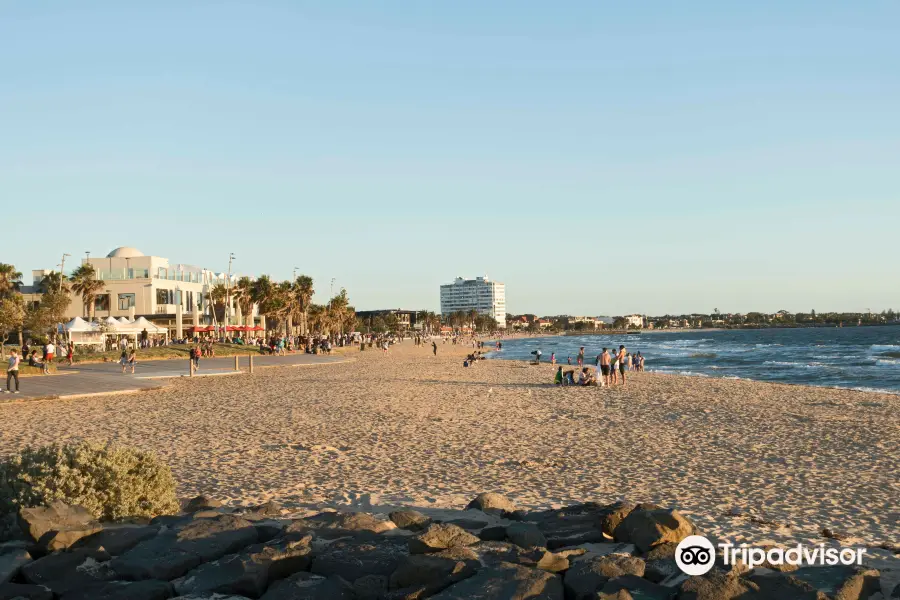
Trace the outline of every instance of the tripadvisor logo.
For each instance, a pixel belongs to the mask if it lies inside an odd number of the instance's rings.
[[[805,546],[801,544],[788,548],[762,548],[743,545],[736,546],[729,543],[719,543],[718,547],[722,552],[723,565],[728,566],[741,562],[751,569],[766,564],[774,566],[786,565],[861,565],[866,549],[824,547],[824,543],[817,546]],[[710,571],[714,565],[716,556],[715,546],[704,536],[693,535],[685,538],[676,547],[675,558],[676,564],[685,574],[693,576],[703,575]]]

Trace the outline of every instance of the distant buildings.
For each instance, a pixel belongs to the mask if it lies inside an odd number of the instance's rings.
[[[418,322],[417,313],[421,311],[398,309],[386,309],[363,311],[356,311],[357,318],[364,323],[368,323],[373,319],[379,318],[387,320],[393,318],[397,318],[397,328],[402,330],[417,329],[421,329],[421,325]]]
[[[455,279],[453,283],[440,286],[440,302],[442,316],[448,316],[455,312],[467,312],[474,310],[481,314],[493,317],[496,321],[499,327],[506,327],[506,321],[505,284],[493,281],[484,276],[468,280],[460,278]]]
[[[644,325],[644,320],[643,316],[636,314],[630,315],[624,317],[627,327],[631,327],[642,328]]]

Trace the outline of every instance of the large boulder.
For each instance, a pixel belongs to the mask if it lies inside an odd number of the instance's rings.
[[[0,600],[53,600],[53,593],[48,587],[28,584],[4,583],[0,583]]]
[[[137,582],[113,581],[96,584],[63,595],[60,600],[166,600],[175,595],[171,583],[155,580],[146,580]]]
[[[467,548],[456,547],[436,553],[430,554],[411,555],[405,558],[400,565],[392,574],[389,581],[390,589],[395,590],[406,588],[414,590],[421,590],[420,595],[427,596],[438,592],[449,586],[475,574],[480,566],[477,555],[471,550]]]
[[[361,578],[371,575],[382,576],[388,579],[409,554],[405,540],[391,537],[384,537],[379,539],[377,544],[358,540],[339,540],[329,544],[315,555],[311,567],[311,572],[324,577],[339,576],[352,584]]]
[[[21,568],[32,561],[32,557],[24,547],[13,546],[0,551],[0,583],[4,583],[10,581],[17,576]]]
[[[475,553],[481,563],[485,565],[498,565],[502,563],[510,563],[555,573],[562,572],[570,568],[570,562],[566,556],[548,551],[546,549],[533,547],[528,549],[510,543],[500,542],[481,542],[467,548]]]
[[[380,519],[368,513],[340,512],[324,512],[313,516],[293,521],[286,529],[286,533],[304,534],[314,532],[317,536],[332,539],[349,536],[372,539],[373,534],[379,534],[397,527],[392,521]]]
[[[399,528],[411,531],[420,531],[426,528],[431,523],[431,519],[418,511],[405,509],[404,510],[394,511],[389,514],[390,520]]]
[[[755,574],[748,578],[758,589],[757,597],[769,600],[825,600],[826,596],[811,585],[790,575],[786,575],[780,572],[761,574]]]
[[[84,548],[96,550],[103,548],[113,556],[117,556],[127,551],[141,542],[154,537],[159,533],[160,528],[156,526],[123,526],[125,527],[106,528],[92,535],[79,539],[72,547],[73,549]]]
[[[610,579],[630,575],[643,578],[645,567],[644,561],[638,557],[619,555],[610,555],[602,557],[577,562],[565,573],[564,582],[567,597],[576,600],[583,600],[594,599],[596,595]]]
[[[547,548],[554,549],[588,543],[599,543],[611,541],[616,528],[633,509],[635,505],[622,502],[604,505],[594,502],[588,502],[559,509],[529,513],[525,518],[526,521],[535,523],[547,539]]]
[[[615,529],[614,534],[615,539],[621,542],[632,543],[642,552],[647,552],[655,546],[668,542],[676,544],[686,537],[695,533],[696,529],[693,523],[674,509],[650,508],[638,506],[627,515]]]
[[[497,565],[483,568],[473,576],[451,586],[436,595],[432,596],[432,600],[470,600],[478,598],[501,598],[505,600],[563,600],[563,588],[561,578],[548,572],[507,563]]]
[[[669,600],[675,596],[676,592],[674,588],[659,585],[634,575],[624,575],[609,580],[605,583],[596,596],[596,600],[619,600],[623,598],[646,600]]]
[[[300,572],[288,578],[274,583],[259,600],[355,600],[355,596],[351,585],[339,577],[326,577],[304,572]]]
[[[212,510],[222,507],[222,503],[205,495],[201,494],[187,501],[184,506],[184,511],[191,513],[199,511]]]
[[[82,549],[72,551],[55,553],[36,560],[22,567],[21,575],[25,582],[50,588],[54,593],[60,595],[90,586],[97,583],[111,580],[116,578],[116,574],[111,570],[108,562],[110,557],[106,550],[94,550]]]
[[[677,600],[725,600],[746,599],[750,600],[763,599],[758,595],[759,591],[758,585],[743,579],[735,573],[726,573],[716,568],[704,575],[689,577],[681,586]]]
[[[648,552],[642,556],[646,564],[644,577],[654,583],[660,583],[669,578],[682,573],[675,560],[675,552],[678,544],[667,542],[654,547]]]
[[[466,509],[476,509],[488,514],[494,514],[503,517],[509,517],[518,511],[516,505],[507,497],[498,493],[489,492],[480,494],[467,505]]]
[[[229,594],[241,594],[255,598],[261,596],[271,582],[308,568],[311,562],[310,535],[299,541],[285,541],[269,544],[259,544],[251,546],[241,553],[227,555],[215,561],[204,563],[173,582],[176,593],[183,594],[206,592],[213,592]]]
[[[467,546],[477,543],[481,540],[456,525],[448,524],[432,524],[427,529],[408,540],[410,554],[419,554],[438,551],[457,546]]]
[[[168,531],[140,543],[112,561],[113,570],[125,578],[134,580],[153,579],[170,580],[183,575],[203,562],[215,560],[258,541],[257,531],[250,522],[232,515],[221,515],[215,518],[195,520],[177,531]]]
[[[524,548],[539,547],[543,548],[547,546],[547,539],[538,527],[532,523],[517,522],[509,525],[506,529],[506,537],[513,543]]]
[[[103,528],[94,518],[88,509],[81,506],[71,506],[61,501],[54,501],[49,506],[19,509],[18,518],[21,529],[44,550],[50,552],[66,549],[80,539],[99,531]]]
[[[856,566],[835,565],[837,566],[805,566],[789,574],[797,579],[808,583],[817,590],[839,600],[860,600],[867,599],[876,592],[880,590],[880,572],[874,569]]]

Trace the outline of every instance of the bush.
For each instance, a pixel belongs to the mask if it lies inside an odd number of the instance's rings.
[[[68,444],[54,444],[37,448],[28,447],[0,463],[0,513],[13,513],[24,507],[42,506],[56,500],[84,506],[98,518],[105,520],[115,520],[132,516],[152,516],[177,512],[179,507],[175,493],[175,482],[169,467],[153,453],[127,447],[88,441]]]

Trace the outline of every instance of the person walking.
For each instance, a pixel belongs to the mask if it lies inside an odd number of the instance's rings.
[[[199,348],[193,347],[191,350],[191,358],[193,362],[195,370],[199,370],[200,358],[200,353]]]
[[[8,361],[6,388],[6,394],[11,392],[17,394],[19,393],[19,370],[20,358],[17,352],[13,351],[10,355]],[[11,384],[12,380],[15,380],[15,391],[11,391]]]
[[[74,342],[69,341],[67,345],[67,352],[66,357],[68,366],[73,366],[74,348]]]

